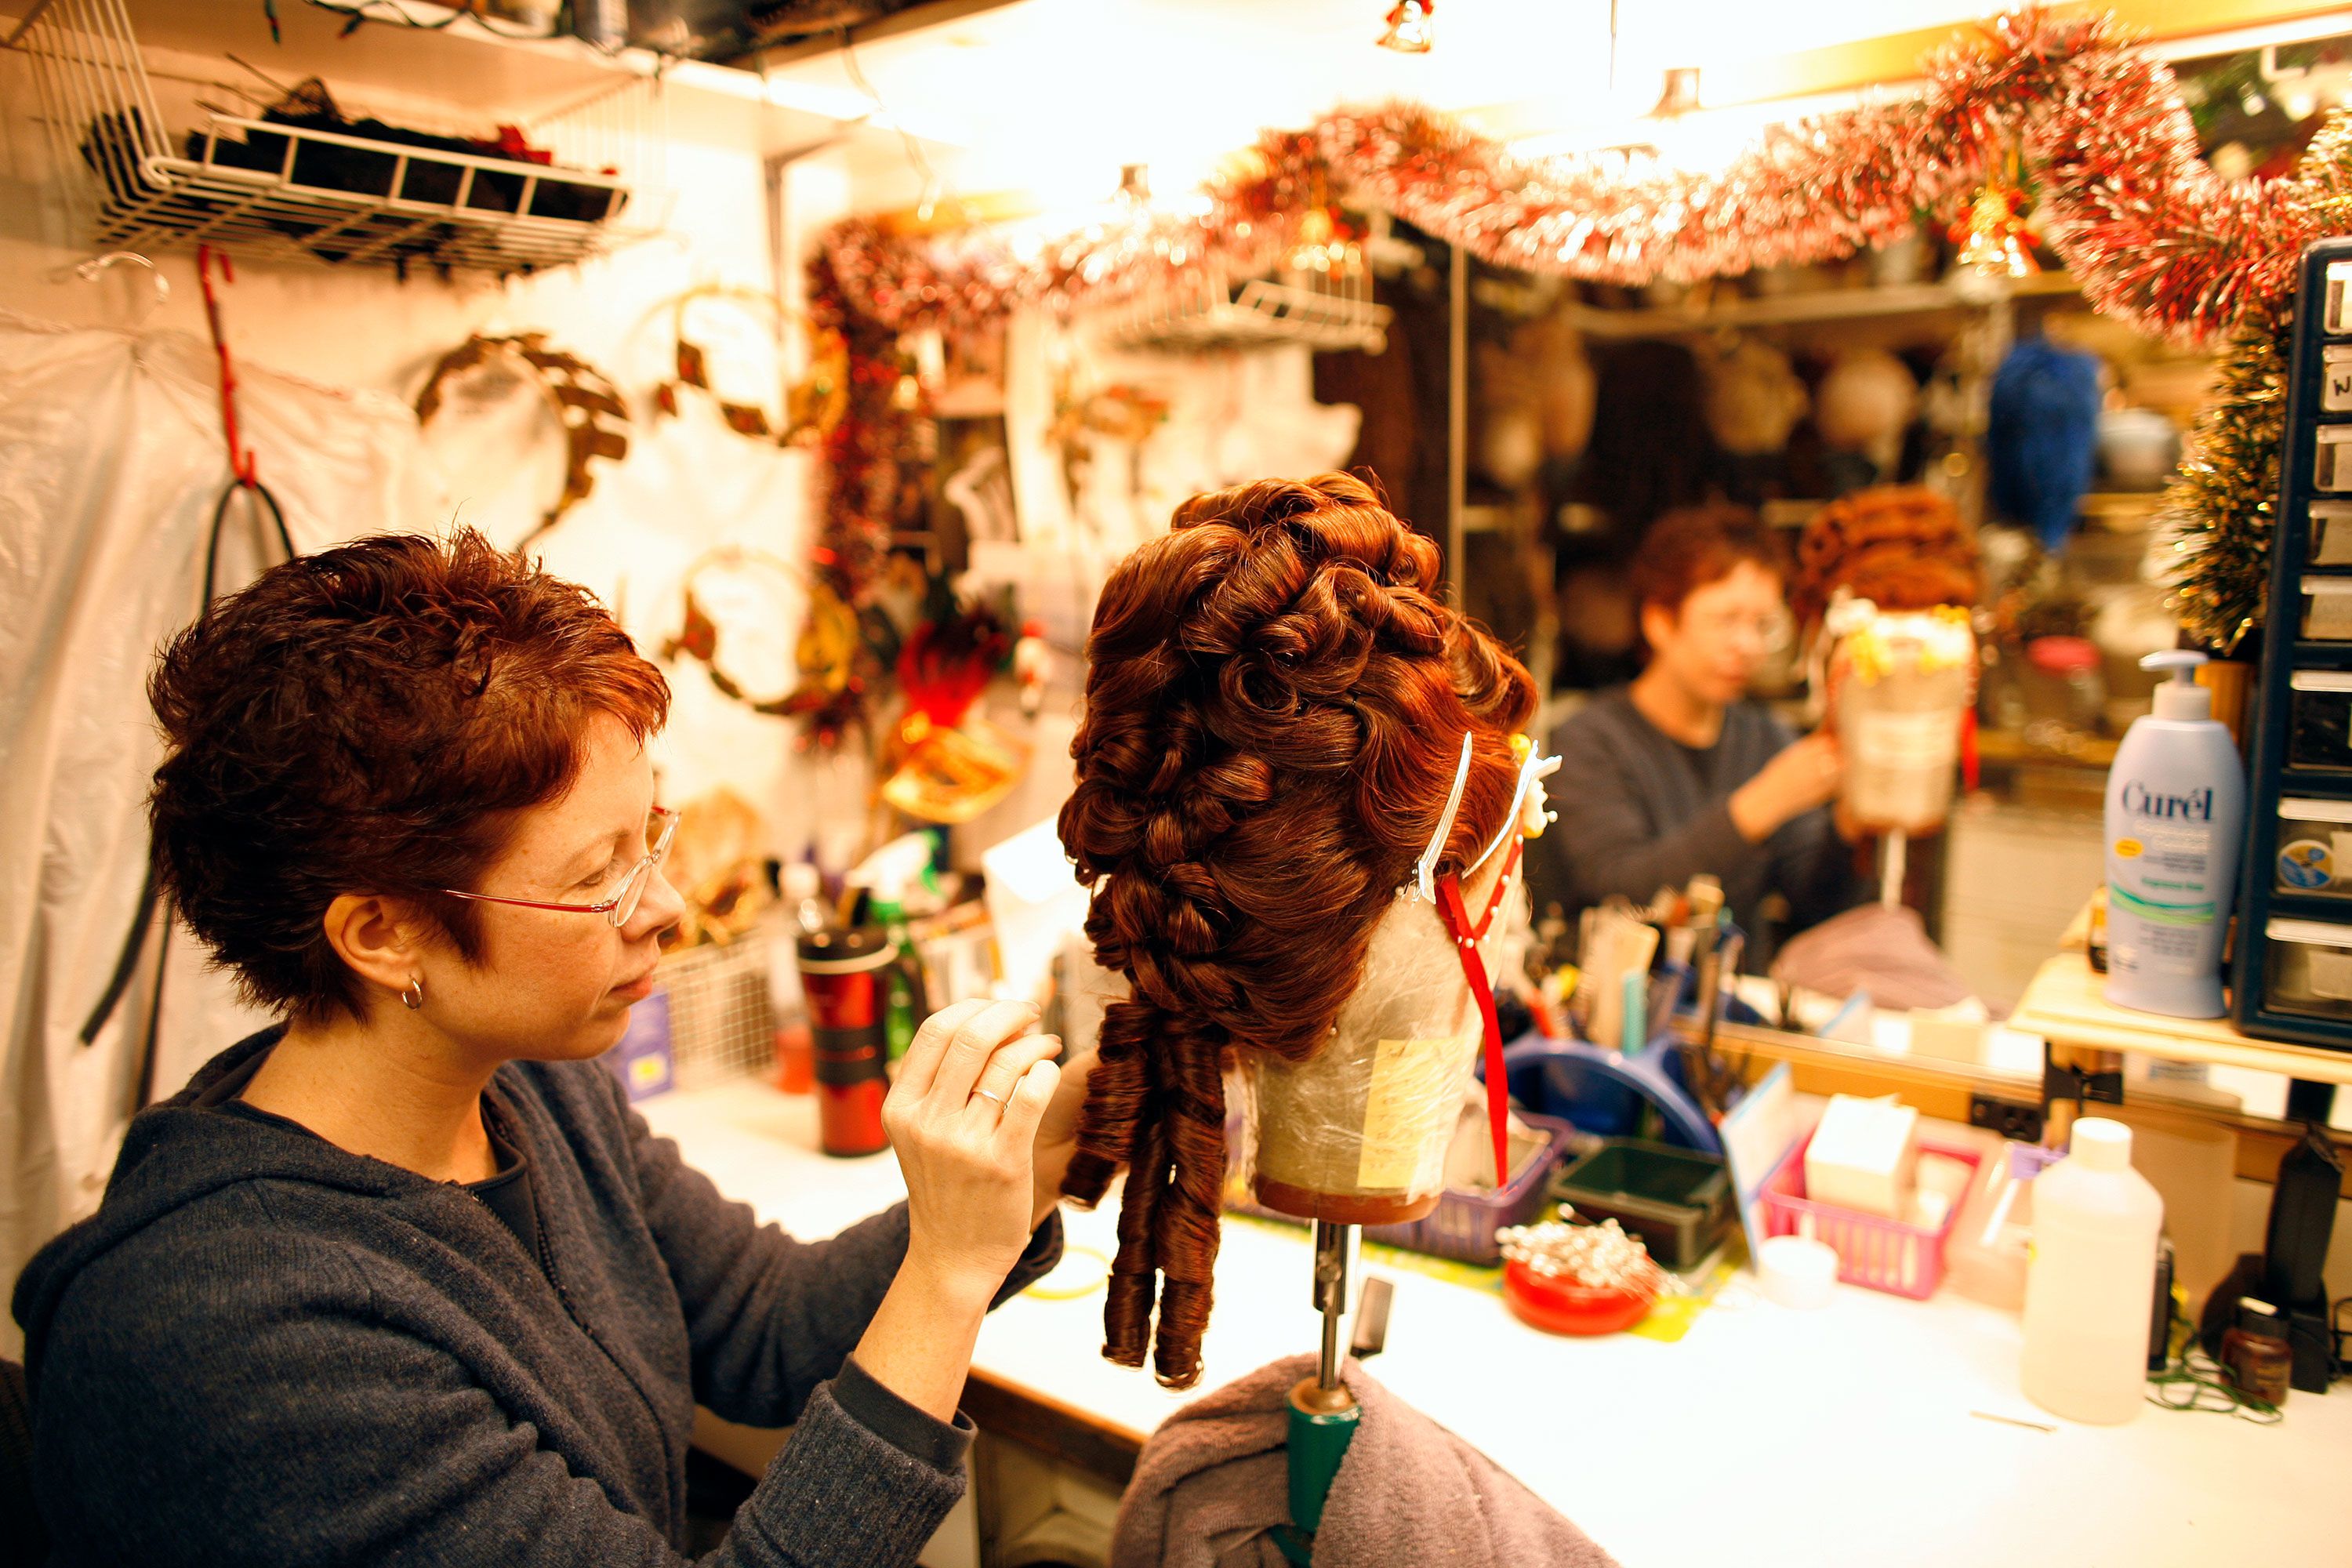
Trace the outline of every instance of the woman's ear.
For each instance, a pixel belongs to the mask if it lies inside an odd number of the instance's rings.
[[[1658,601],[1645,601],[1639,606],[1638,622],[1643,645],[1653,654],[1674,637],[1678,627],[1679,608],[1670,608]]]
[[[420,924],[414,911],[396,900],[375,894],[345,894],[335,897],[322,919],[323,932],[344,963],[363,979],[396,994],[415,979],[424,958]]]

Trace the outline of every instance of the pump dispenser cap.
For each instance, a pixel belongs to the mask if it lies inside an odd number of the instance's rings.
[[[2126,1124],[2108,1119],[2093,1117],[2078,1119],[2072,1126],[2069,1159],[2079,1163],[2084,1169],[2113,1173],[2130,1168],[2131,1130]]]
[[[2183,721],[2207,721],[2211,720],[2211,689],[2197,683],[2196,671],[2208,661],[2205,654],[2193,650],[2169,650],[2147,654],[2139,661],[2141,668],[2156,672],[2169,672],[2171,679],[2157,686],[2153,700],[2153,717],[2161,720]]]

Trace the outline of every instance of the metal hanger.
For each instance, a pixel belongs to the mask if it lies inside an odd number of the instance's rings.
[[[86,282],[96,283],[110,270],[118,266],[130,265],[145,268],[152,286],[152,292],[131,322],[131,331],[141,331],[157,310],[169,300],[170,281],[152,259],[138,252],[120,250],[106,253],[85,260],[73,268],[74,275]]]

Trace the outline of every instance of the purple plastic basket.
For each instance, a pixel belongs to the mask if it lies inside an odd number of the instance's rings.
[[[1398,1225],[1364,1227],[1363,1239],[1412,1251],[1481,1266],[1498,1266],[1502,1260],[1497,1237],[1501,1229],[1532,1222],[1546,1207],[1549,1178],[1565,1155],[1573,1129],[1568,1121],[1520,1111],[1518,1121],[1546,1138],[1545,1147],[1498,1190],[1481,1192],[1447,1190],[1435,1208],[1418,1220]]]

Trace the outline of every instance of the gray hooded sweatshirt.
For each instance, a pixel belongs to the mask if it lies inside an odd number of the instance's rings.
[[[529,1171],[522,1213],[488,1194],[344,1152],[288,1121],[222,1101],[278,1037],[273,1029],[215,1057],[179,1096],[134,1118],[100,1212],[51,1242],[24,1271],[13,1305],[26,1333],[39,1493],[60,1563],[584,1565],[682,1563],[686,1454],[697,1401],[732,1421],[796,1427],[706,1568],[910,1564],[961,1493],[969,1422],[942,1423],[900,1400],[847,1360],[904,1257],[908,1222],[902,1204],[819,1243],[797,1242],[728,1200],[628,1109],[611,1075],[595,1063],[506,1063],[486,1093],[492,1129]],[[1060,1249],[1059,1220],[1048,1220],[1007,1282],[1000,1301],[1050,1268]]]

